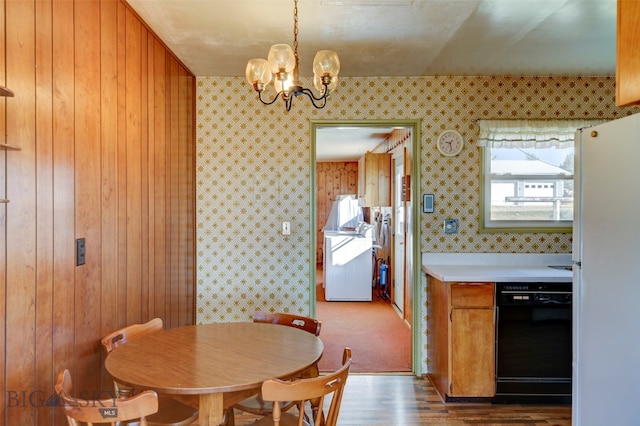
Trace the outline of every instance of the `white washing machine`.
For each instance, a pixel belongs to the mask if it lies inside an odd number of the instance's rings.
[[[339,232],[331,231],[324,234],[324,262],[323,281],[326,301],[372,301],[372,277],[373,269],[372,252],[373,240],[369,235],[365,236],[357,232]]]

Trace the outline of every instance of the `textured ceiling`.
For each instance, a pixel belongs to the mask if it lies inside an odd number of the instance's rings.
[[[556,76],[561,75],[610,76],[615,74],[616,0],[298,0],[300,76],[312,76],[311,64],[317,50],[330,49],[338,52],[341,63],[340,76],[359,77],[394,76],[474,75]],[[278,43],[293,44],[293,0],[127,0],[130,5],[191,71],[197,76],[244,76],[247,60],[256,57],[266,58],[270,45]],[[326,129],[326,133],[317,134],[317,160],[322,161],[355,160],[363,152],[376,146],[382,139],[379,129]]]
[[[299,0],[299,51],[301,76],[312,76],[311,63],[317,50],[330,49],[338,52],[342,66],[340,75],[353,77],[380,76],[465,75],[571,75],[598,76],[613,75],[615,71],[615,46],[616,0]],[[243,76],[247,60],[256,57],[265,57],[271,45],[277,43],[293,44],[293,0],[127,0],[130,5],[196,76]]]

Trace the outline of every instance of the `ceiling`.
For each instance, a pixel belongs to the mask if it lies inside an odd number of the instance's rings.
[[[361,123],[360,125],[344,126],[330,126],[326,127],[320,126],[316,126],[316,161],[321,162],[332,162],[355,161],[367,151],[373,151],[392,131],[395,127],[375,126],[367,126]]]
[[[356,77],[377,76],[471,75],[571,75],[594,76],[613,75],[615,71],[616,0],[298,0],[300,76],[312,76],[311,64],[316,50],[329,49],[338,52],[341,63],[340,76]],[[129,4],[196,76],[243,76],[248,59],[266,56],[271,45],[279,43],[293,44],[293,0],[126,0]]]
[[[616,0],[298,0],[300,76],[312,76],[311,64],[316,50],[334,49],[341,59],[341,77],[466,75],[585,76],[610,76],[615,74]],[[197,76],[244,76],[247,60],[256,57],[266,58],[270,45],[278,43],[293,44],[293,0],[126,0],[129,4],[176,55]],[[369,140],[371,135],[349,135],[350,140]],[[321,146],[322,138],[315,141]]]

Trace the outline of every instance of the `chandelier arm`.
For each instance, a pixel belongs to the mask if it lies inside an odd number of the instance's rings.
[[[276,93],[275,97],[270,101],[266,101],[262,99],[262,91],[258,91],[258,96],[260,101],[265,105],[271,105],[277,101],[277,100],[283,92]]]
[[[328,90],[326,85],[323,85],[324,89],[321,96],[317,97],[316,97],[312,89],[307,88],[303,88],[300,92],[304,93],[311,98],[316,101],[326,100],[328,98],[329,94],[329,90]]]
[[[320,109],[324,108],[327,102],[328,94],[328,92],[325,87],[325,89],[324,94],[320,97],[319,98],[315,97],[313,93],[310,89],[306,88],[304,88],[298,93],[306,95],[310,100],[312,104],[316,109]],[[321,103],[317,103],[317,101],[324,101]]]

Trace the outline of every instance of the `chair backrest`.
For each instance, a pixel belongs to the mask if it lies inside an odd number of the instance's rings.
[[[148,390],[129,398],[119,399],[115,398],[96,400],[78,399],[71,396],[72,384],[70,372],[66,368],[58,376],[55,388],[59,403],[65,414],[70,426],[78,426],[82,424],[91,425],[95,423],[115,425],[119,422],[139,419],[141,426],[147,425],[146,417],[158,411],[158,397],[156,392]]]
[[[321,328],[321,321],[308,317],[291,314],[281,313],[267,313],[260,311],[256,311],[253,318],[253,322],[271,323],[298,328],[313,334],[319,336]]]
[[[105,336],[101,339],[101,343],[104,350],[107,355],[116,348],[126,343],[139,337],[163,330],[163,322],[161,318],[155,318],[143,324],[133,324],[117,330]],[[114,387],[116,394],[119,398],[132,396],[135,390],[114,380]]]
[[[120,329],[108,334],[101,339],[101,344],[107,355],[114,349],[121,345],[125,344],[129,341],[141,336],[154,332],[163,330],[163,322],[161,318],[155,318],[143,324],[133,324]]]
[[[285,381],[277,379],[271,379],[262,383],[262,396],[265,401],[274,401],[272,414],[275,426],[280,426],[281,413],[280,402],[293,401],[299,401],[298,424],[302,426],[304,417],[304,407],[307,401],[314,400],[314,404],[322,409],[326,395],[332,394],[330,406],[326,414],[320,408],[314,415],[313,425],[336,426],[344,388],[352,361],[351,349],[347,347],[343,353],[342,367],[333,373],[314,378]],[[293,415],[289,412],[284,415]]]

